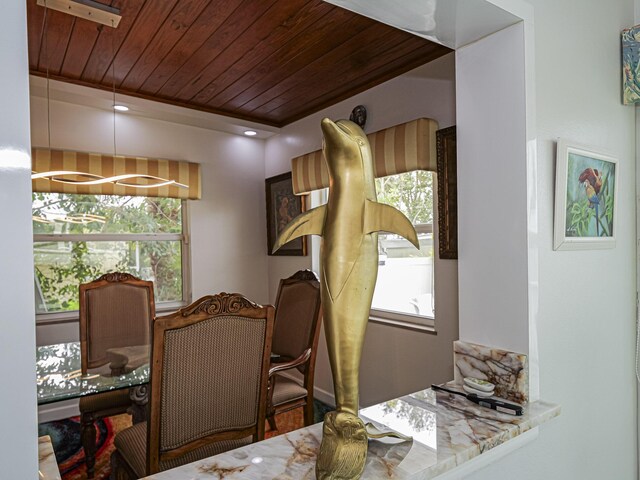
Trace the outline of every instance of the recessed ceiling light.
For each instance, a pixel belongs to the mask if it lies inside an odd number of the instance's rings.
[[[257,132],[253,130],[246,130],[245,132],[244,130],[244,135],[249,136],[253,136],[257,135]]]
[[[129,110],[130,109],[126,106],[122,105],[115,104],[117,105],[113,105],[113,107],[115,110],[125,112]]]

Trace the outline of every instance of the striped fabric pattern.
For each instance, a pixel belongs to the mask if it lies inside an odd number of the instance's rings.
[[[65,171],[80,172],[105,177],[127,174],[147,175],[177,182],[187,186],[187,188],[171,185],[152,188],[139,188],[106,183],[95,185],[78,185],[41,178],[32,180],[33,192],[43,192],[83,194],[163,197],[189,199],[201,199],[200,164],[182,161],[138,157],[120,156],[59,150],[44,148],[32,148],[32,172],[37,173],[56,171]],[[143,185],[157,182],[141,178],[126,181]],[[70,179],[82,181],[90,179],[89,177],[76,176]]]
[[[291,163],[292,167],[292,182],[294,194],[299,195],[306,194],[314,190],[325,188],[329,187],[329,177],[322,150],[318,150],[292,159]]]
[[[374,173],[376,178],[418,170],[436,171],[436,131],[439,125],[434,119],[421,118],[372,133],[367,135],[371,148],[374,164]],[[318,189],[327,188],[329,184],[329,177],[322,151],[318,150],[292,159],[292,180],[294,194],[302,195]]]

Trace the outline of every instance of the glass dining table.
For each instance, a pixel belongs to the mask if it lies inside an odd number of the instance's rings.
[[[129,388],[133,406],[131,411],[134,423],[145,420],[149,393],[149,345],[134,346],[109,349],[107,353],[108,363],[101,369],[90,370],[85,376],[81,371],[81,357],[80,342],[70,342],[37,347],[36,369],[37,373],[37,397],[39,405],[43,405],[108,391]]]

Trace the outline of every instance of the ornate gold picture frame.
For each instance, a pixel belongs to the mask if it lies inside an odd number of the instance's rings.
[[[287,224],[306,209],[305,196],[298,196],[293,194],[292,177],[291,172],[265,179],[266,191],[267,225],[268,255],[283,256],[306,256],[306,237],[300,237],[282,246],[277,252],[273,253],[273,248],[275,241],[279,234]]]

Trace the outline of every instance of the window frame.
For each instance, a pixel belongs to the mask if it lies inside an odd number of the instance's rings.
[[[434,252],[431,273],[434,293],[433,298],[434,303],[433,316],[419,315],[396,311],[377,308],[371,308],[370,313],[370,320],[375,322],[398,326],[436,333],[435,326],[435,270],[436,248],[436,229],[434,225],[436,221],[435,217],[436,213],[434,207],[433,219],[433,223],[427,224],[414,224],[414,228],[421,233],[431,233],[432,237]],[[434,188],[434,205],[436,202]]]
[[[151,241],[155,240],[168,241],[181,241],[182,291],[182,300],[167,302],[156,302],[156,313],[172,312],[191,303],[192,295],[191,272],[190,225],[189,202],[185,199],[181,199],[181,211],[182,233],[175,233],[105,234],[100,233],[78,234],[33,234],[33,243],[40,242],[72,242],[85,241],[89,242],[114,241]],[[71,321],[79,321],[79,310],[69,310],[58,312],[35,313],[36,324],[48,324],[65,323]]]
[[[437,335],[435,313],[435,275],[438,239],[437,220],[437,188],[433,188],[433,212],[431,224],[421,224],[421,230],[430,228],[433,240],[433,260],[431,272],[432,276],[432,283],[434,291],[434,313],[433,317],[416,315],[394,311],[371,308],[369,315],[369,320],[373,322],[401,328],[420,331]],[[312,270],[320,272],[321,268],[320,255],[320,239],[314,236],[311,243],[311,254]],[[328,188],[311,192],[310,197],[310,203],[312,208],[326,204],[328,200]],[[433,184],[436,185],[436,172],[430,172],[433,176]]]

